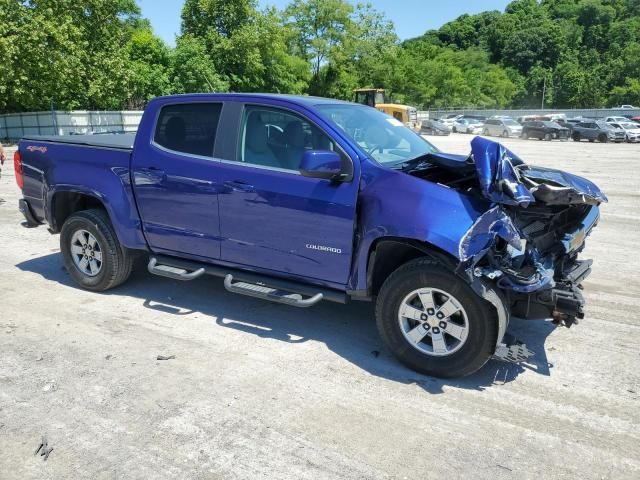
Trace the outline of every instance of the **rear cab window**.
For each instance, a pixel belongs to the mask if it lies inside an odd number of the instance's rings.
[[[184,103],[173,105],[167,105],[161,108],[156,125],[153,140],[154,145],[173,152],[210,158],[213,156],[217,128],[223,103]]]

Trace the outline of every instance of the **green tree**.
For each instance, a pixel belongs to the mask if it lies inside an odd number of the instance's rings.
[[[134,31],[127,45],[127,51],[129,76],[127,108],[136,109],[143,108],[146,103],[154,97],[171,93],[171,84],[169,67],[171,62],[171,52],[161,39],[155,36],[149,26],[145,26]]]
[[[304,62],[289,53],[287,43],[290,39],[290,34],[287,28],[281,28],[280,18],[273,9],[258,12],[255,0],[187,0],[184,6],[182,16],[182,36],[188,36],[202,43],[212,63],[210,70],[218,73],[223,81],[228,83],[230,90],[238,91],[302,92],[305,88],[309,74],[304,67]]]
[[[208,53],[203,41],[190,34],[184,34],[177,40],[171,67],[171,75],[172,89],[174,93],[218,92],[227,90],[229,86],[227,81],[216,72],[213,60]]]
[[[127,42],[133,27],[139,19],[139,10],[133,0],[88,0],[81,2],[70,0],[1,0],[0,7],[0,62],[3,66],[3,73],[0,77],[0,111],[48,110],[53,102],[57,108],[121,108],[128,96],[128,73]]]

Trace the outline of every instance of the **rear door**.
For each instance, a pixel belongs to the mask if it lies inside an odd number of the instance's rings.
[[[269,270],[281,275],[312,278],[330,284],[343,285],[347,283],[351,262],[358,188],[357,173],[352,158],[356,158],[348,146],[341,146],[320,127],[301,112],[274,105],[237,103],[236,136],[228,135],[230,143],[227,156],[221,167],[220,221],[223,240],[221,256],[222,260],[247,267]],[[335,150],[342,155],[345,168],[355,172],[349,181],[339,182],[303,177],[298,170],[302,156],[306,150]]]
[[[135,195],[145,235],[152,250],[156,252],[207,259],[216,259],[220,257],[220,244],[217,190],[219,160],[213,157],[216,135],[223,104],[219,102],[195,102],[189,103],[168,104],[161,106],[149,144],[136,145],[132,161],[132,174]]]

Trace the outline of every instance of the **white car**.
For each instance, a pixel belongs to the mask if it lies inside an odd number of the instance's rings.
[[[489,119],[485,122],[482,134],[486,136],[498,136],[507,137],[514,136],[519,137],[522,133],[524,127],[509,117],[502,117],[494,118],[496,117]]]
[[[472,134],[481,134],[485,123],[477,119],[464,118],[456,120],[453,126],[453,132],[456,132]]]
[[[464,116],[460,114],[451,114],[453,115],[448,115],[445,117],[439,119],[439,123],[440,122],[450,128],[452,128],[456,121]]]
[[[624,117],[620,116],[611,116],[605,118],[605,122],[610,123],[626,123],[630,122],[629,118]]]
[[[632,143],[640,142],[640,125],[627,120],[627,121],[618,123],[614,122],[608,122],[612,127],[621,129],[625,131],[626,141]]]

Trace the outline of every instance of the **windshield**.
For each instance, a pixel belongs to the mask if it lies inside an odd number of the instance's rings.
[[[558,123],[550,121],[546,121],[548,122],[543,122],[543,123],[546,127],[553,128],[563,128]]]
[[[639,129],[640,127],[640,125],[634,123],[628,122],[624,122],[626,123],[621,123],[619,126],[624,129],[626,130],[633,129]]]
[[[394,118],[373,108],[363,106],[346,104],[322,104],[317,106],[318,110],[330,121],[342,130],[366,152],[371,158],[384,165],[398,164],[431,153],[438,152],[437,148],[408,128],[401,122]]]

